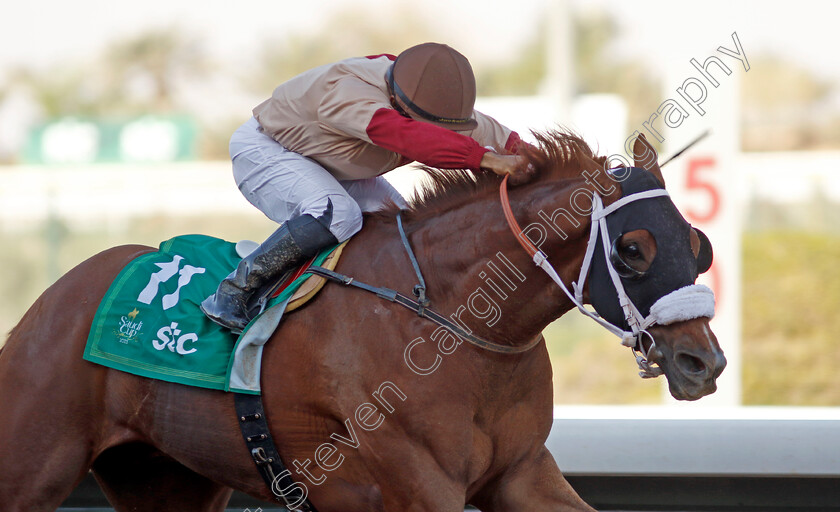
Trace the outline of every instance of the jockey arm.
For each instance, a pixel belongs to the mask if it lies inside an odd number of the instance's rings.
[[[522,142],[517,133],[505,127],[490,117],[475,111],[475,117],[479,124],[475,129],[467,132],[458,132],[403,116],[389,105],[380,90],[361,80],[348,77],[336,82],[324,98],[319,109],[319,122],[334,129],[401,155],[406,162],[416,161],[429,166],[448,169],[468,169],[476,171],[483,167],[502,175],[518,168],[519,157],[496,153],[513,153]],[[498,152],[491,152],[489,147],[496,148]],[[349,102],[347,97],[354,97],[355,101]]]
[[[477,170],[482,167],[501,174],[515,171],[519,157],[498,154],[483,146],[475,138],[427,123],[402,116],[396,110],[385,108],[376,111],[366,131],[372,143],[398,153],[408,159],[439,168]],[[496,140],[484,139],[488,146],[501,146],[505,152],[511,152],[519,142],[517,133],[508,130],[507,140],[501,143]]]

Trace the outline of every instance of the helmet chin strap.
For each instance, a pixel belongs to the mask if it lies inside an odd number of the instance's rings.
[[[620,277],[611,264],[606,265],[630,331],[626,331],[608,322],[597,313],[586,308],[583,303],[583,292],[592,262],[599,232],[607,262],[610,262],[609,251],[610,246],[606,218],[610,214],[631,202],[669,195],[665,189],[655,189],[628,195],[605,208],[599,195],[593,191],[593,209],[591,215],[591,229],[586,251],[577,282],[572,282],[573,295],[548,261],[546,255],[528,240],[521,236],[522,231],[512,214],[507,191],[507,176],[504,177],[500,191],[503,210],[510,227],[523,247],[537,265],[558,285],[581,312],[621,339],[621,343],[632,349],[642,378],[655,378],[664,372],[656,363],[649,362],[649,355],[655,347],[655,339],[646,329],[653,325],[664,325],[702,317],[712,318],[714,314],[714,293],[708,287],[701,285],[690,285],[673,291],[658,299],[651,307],[649,315],[644,317],[627,294]],[[645,347],[644,336],[649,338],[649,347]]]

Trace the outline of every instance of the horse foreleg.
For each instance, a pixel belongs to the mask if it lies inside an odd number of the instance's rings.
[[[535,457],[525,460],[510,468],[490,485],[475,496],[470,502],[484,512],[498,512],[519,510],[550,511],[554,512],[567,511],[586,511],[591,512],[595,510],[582,500],[562,475],[549,451],[543,446]]]
[[[384,512],[424,512],[432,510],[439,512],[464,512],[465,489],[462,483],[449,477],[436,462],[424,459],[423,451],[416,451],[412,453],[407,452],[405,458],[397,456],[393,460],[394,464],[373,475],[381,490],[383,508]]]

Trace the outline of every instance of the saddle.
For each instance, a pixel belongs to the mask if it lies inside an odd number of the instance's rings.
[[[316,259],[313,258],[303,264],[271,280],[256,292],[248,303],[248,316],[251,320],[262,313],[271,300],[279,296],[290,284],[303,275]],[[302,306],[315,296],[328,280],[326,278],[313,274],[293,294],[286,308],[286,312],[292,311]],[[243,240],[235,244],[236,252],[240,258],[244,258],[259,247],[259,243],[249,240]],[[338,246],[319,266],[330,270],[334,270],[338,262],[346,242]]]

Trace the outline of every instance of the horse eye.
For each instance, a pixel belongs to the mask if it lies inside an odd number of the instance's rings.
[[[642,258],[642,254],[640,249],[636,243],[632,243],[622,248],[622,252],[624,257],[635,260]]]
[[[610,253],[610,263],[621,278],[633,280],[645,277],[646,271],[639,270],[630,265],[627,261],[636,261],[643,260],[641,251],[636,243],[631,243],[626,246],[619,248],[620,236],[613,241]]]

